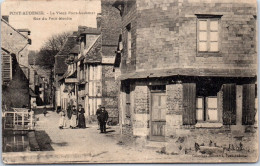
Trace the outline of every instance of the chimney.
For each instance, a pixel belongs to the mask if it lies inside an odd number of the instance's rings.
[[[101,28],[101,21],[102,17],[101,13],[98,13],[96,19],[97,23],[97,27],[98,29]]]
[[[31,33],[29,29],[16,29],[25,36],[28,37],[30,34]]]
[[[8,23],[9,23],[9,16],[7,15],[3,15],[2,18],[4,20]]]

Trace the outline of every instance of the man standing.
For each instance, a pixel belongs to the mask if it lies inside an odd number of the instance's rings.
[[[101,132],[99,133],[106,133],[106,123],[108,119],[108,113],[105,109],[105,107],[101,107],[101,111],[99,108],[96,113],[98,121],[99,121],[100,129]]]
[[[98,105],[98,108],[96,112],[98,123],[98,125],[100,125],[99,120],[99,118],[101,110],[101,105]],[[100,130],[100,127],[99,128]]]

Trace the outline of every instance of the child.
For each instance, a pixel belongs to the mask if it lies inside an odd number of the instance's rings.
[[[47,111],[46,108],[43,113],[46,118]]]
[[[65,128],[65,113],[63,109],[62,112],[61,110],[59,114],[60,118],[59,123],[59,128],[62,129],[63,129],[64,126]]]

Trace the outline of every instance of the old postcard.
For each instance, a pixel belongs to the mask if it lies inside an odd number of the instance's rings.
[[[55,0],[6,0],[1,6],[2,124],[2,160],[6,164],[119,163],[202,163],[257,162],[259,154],[258,138],[257,55],[257,2],[253,0]]]

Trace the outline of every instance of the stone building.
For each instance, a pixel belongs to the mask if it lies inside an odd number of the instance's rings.
[[[4,15],[1,21],[1,43],[2,65],[2,105],[8,108],[13,107],[17,107],[30,106],[29,82],[26,73],[22,69],[19,63],[19,55],[27,46],[31,44],[31,40],[26,36],[21,33],[13,27],[8,23],[8,17]]]
[[[150,1],[134,0],[124,1],[118,0],[112,5],[120,11],[122,18],[122,36],[123,50],[118,52],[116,60],[118,68],[116,70],[120,69],[121,74],[118,78],[120,82],[120,100],[119,105],[121,130],[123,134],[129,134],[156,141],[169,141],[177,136],[194,136],[193,142],[199,139],[195,134],[220,132],[225,130],[228,134],[232,131],[244,132],[246,128],[256,125],[256,81],[257,64],[256,39],[256,3],[229,0],[225,1],[217,0],[188,0]],[[226,137],[224,142],[231,139]],[[206,135],[203,139],[209,139]]]

